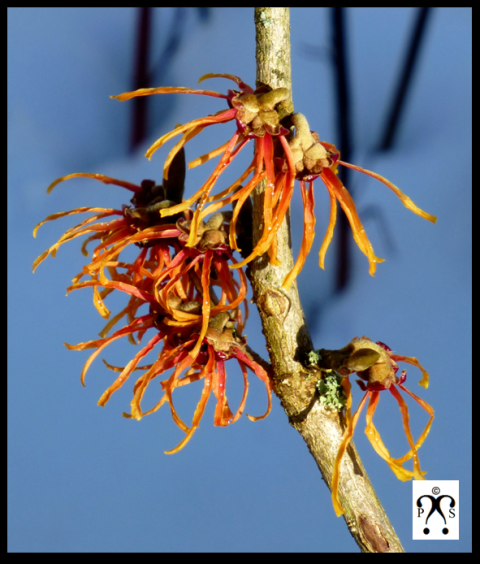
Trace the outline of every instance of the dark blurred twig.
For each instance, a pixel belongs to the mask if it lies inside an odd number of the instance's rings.
[[[136,40],[134,70],[133,89],[146,88],[150,87],[153,79],[158,85],[162,85],[179,51],[186,32],[186,24],[189,13],[193,12],[202,24],[207,23],[210,19],[213,8],[192,8],[178,7],[173,9],[173,19],[165,36],[164,46],[155,62],[151,63],[151,44],[153,12],[152,8],[139,8]],[[133,99],[133,109],[130,147],[132,151],[145,139],[148,134],[147,128],[148,124],[148,97],[138,97]],[[157,24],[155,33],[158,37]]]
[[[336,116],[338,136],[338,147],[344,161],[350,162],[352,149],[352,127],[349,76],[348,69],[346,9],[341,7],[331,8],[332,28],[332,48],[334,55],[334,63]],[[338,227],[339,237],[339,245],[336,284],[336,292],[341,291],[346,288],[350,274],[350,257],[349,253],[350,243],[349,225],[346,215],[340,210]],[[343,167],[339,173],[340,180],[348,187],[349,170]]]
[[[383,134],[379,146],[379,150],[384,151],[390,149],[394,142],[398,127],[405,105],[407,95],[412,82],[415,67],[418,61],[422,41],[425,36],[426,25],[432,9],[428,7],[418,8],[416,15],[416,20],[408,46],[404,62],[399,76]]]
[[[171,23],[164,47],[154,65],[156,80],[160,83],[162,83],[181,45],[184,35],[188,8],[180,7],[175,9],[172,23]]]
[[[151,26],[151,20],[152,8],[138,8],[138,23],[137,32],[133,90],[141,88],[146,88],[150,86],[149,60]],[[133,99],[131,138],[130,147],[132,151],[141,143],[146,136],[147,120],[147,112],[148,96],[142,96]]]
[[[200,21],[205,22],[209,21],[213,8],[209,7],[197,7],[197,13],[200,20]]]

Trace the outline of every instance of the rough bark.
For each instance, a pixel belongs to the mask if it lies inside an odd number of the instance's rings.
[[[281,264],[278,268],[271,266],[267,255],[258,258],[249,267],[249,276],[252,284],[255,301],[260,313],[274,374],[274,388],[288,416],[290,423],[301,434],[318,466],[326,483],[330,487],[333,466],[345,425],[342,415],[325,409],[318,400],[316,384],[321,375],[317,370],[309,371],[299,361],[302,354],[313,349],[295,282],[287,292],[281,289],[283,279],[293,266],[289,221],[289,216],[278,232],[277,256]],[[344,518],[351,533],[363,552],[403,552],[403,548],[378,499],[352,441],[343,459],[340,476],[339,495],[342,506],[345,510]],[[291,88],[290,39],[289,8],[255,7],[257,76],[257,87],[261,83],[275,88],[282,87]],[[253,208],[254,243],[261,237],[263,226],[263,184],[255,188]],[[332,518],[336,518],[332,507]]]

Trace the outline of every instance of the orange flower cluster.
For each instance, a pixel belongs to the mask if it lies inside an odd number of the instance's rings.
[[[320,175],[330,195],[331,207],[329,225],[319,253],[319,265],[324,268],[325,254],[332,239],[336,218],[338,200],[350,223],[355,241],[360,249],[368,257],[370,274],[375,275],[376,263],[382,261],[374,253],[350,195],[336,175],[338,164],[358,170],[379,180],[391,189],[408,209],[435,224],[436,218],[420,209],[393,184],[378,174],[341,161],[339,153],[333,145],[320,141],[317,135],[310,131],[307,120],[302,114],[294,113],[289,90],[284,88],[270,89],[264,86],[254,90],[235,75],[210,73],[200,78],[199,82],[208,78],[221,77],[233,80],[241,90],[229,90],[227,95],[212,91],[175,87],[146,88],[111,97],[123,101],[139,96],[176,93],[203,95],[226,99],[229,108],[177,127],[161,137],[148,149],[146,156],[150,158],[155,151],[175,136],[183,134],[166,159],[163,178],[168,179],[170,164],[179,150],[190,140],[208,126],[236,120],[237,128],[231,139],[219,147],[189,163],[190,169],[221,155],[219,162],[207,180],[194,195],[178,205],[161,211],[163,217],[178,213],[196,204],[188,246],[192,246],[202,218],[233,202],[237,202],[230,226],[230,246],[237,251],[236,229],[237,219],[243,205],[259,181],[266,180],[263,233],[252,252],[241,262],[230,267],[240,268],[261,254],[268,252],[272,264],[278,265],[276,254],[276,234],[288,211],[296,178],[300,181],[304,210],[304,234],[299,255],[291,272],[284,278],[283,287],[287,290],[301,270],[313,242],[315,226],[313,180]],[[211,195],[213,187],[226,167],[230,165],[241,150],[252,137],[256,140],[255,153],[252,162],[234,184],[216,194]],[[241,185],[252,173],[252,178],[243,186]],[[308,190],[305,182],[310,182]]]
[[[436,218],[420,209],[392,183],[377,174],[342,161],[334,145],[319,140],[302,114],[294,113],[289,89],[263,86],[255,90],[232,74],[207,74],[199,80],[220,77],[234,81],[238,87],[223,94],[214,91],[167,87],[142,89],[111,97],[123,101],[139,96],[175,93],[203,95],[226,100],[227,108],[177,127],[157,140],[146,153],[149,158],[166,142],[181,135],[165,160],[162,185],[146,179],[139,185],[98,174],[78,173],[59,178],[48,189],[67,179],[85,177],[122,187],[133,192],[132,205],[116,209],[86,207],[51,215],[34,228],[34,236],[42,223],[73,214],[89,212],[94,214],[67,231],[57,242],[35,260],[33,270],[49,255],[54,256],[61,244],[87,234],[82,253],[88,257],[86,246],[91,241],[97,242],[90,261],[74,279],[68,291],[92,286],[94,305],[102,317],[109,320],[97,340],[67,347],[74,350],[95,349],[82,370],[82,382],[91,363],[108,344],[124,336],[134,343],[134,333],[139,343],[146,331],[152,329],[155,335],[125,367],[106,366],[121,373],[102,396],[98,404],[104,406],[113,392],[123,385],[134,370],[146,370],[135,384],[130,416],[139,419],[168,402],[175,422],[187,435],[171,453],[183,447],[197,429],[212,389],[217,400],[214,425],[227,425],[237,420],[244,409],[248,386],[247,367],[265,382],[269,406],[264,417],[270,412],[272,384],[267,370],[250,353],[242,334],[247,313],[247,283],[242,267],[258,256],[268,252],[271,263],[277,266],[276,235],[289,210],[295,182],[299,181],[304,206],[304,232],[299,256],[282,283],[287,290],[301,270],[313,243],[315,223],[313,181],[320,176],[328,191],[331,203],[329,224],[319,254],[320,267],[324,268],[325,255],[333,236],[338,202],[348,217],[356,244],[368,258],[371,276],[381,260],[375,255],[350,195],[337,176],[338,165],[355,169],[379,180],[392,190],[407,208],[433,223]],[[356,371],[366,382],[366,394],[357,412],[351,417],[347,408],[348,425],[334,470],[334,482],[338,483],[340,461],[351,437],[361,409],[368,396],[367,428],[376,449],[400,478],[421,477],[416,452],[429,430],[431,421],[415,446],[408,428],[408,415],[396,388],[404,389],[434,417],[431,408],[402,387],[402,377],[396,380],[396,360],[414,363],[411,359],[390,354],[378,343],[390,376],[374,381],[372,375],[379,367]],[[208,126],[235,121],[236,127],[232,137],[217,148],[191,161],[188,167],[193,168],[219,156],[219,161],[203,185],[189,198],[183,199],[185,172],[184,146]],[[381,441],[371,421],[378,399],[378,391],[388,388],[400,404],[411,451],[402,459],[392,459]],[[264,195],[263,231],[254,248],[246,249],[241,216],[246,209],[253,189],[264,180],[266,184]],[[172,399],[174,388],[204,379],[204,388],[190,427],[176,413]],[[243,373],[245,385],[243,397],[236,413],[231,412],[225,394],[225,361],[235,357]],[[216,193],[213,189],[223,173],[252,138],[256,141],[253,160],[233,184]],[[174,370],[169,378],[161,382],[164,394],[155,407],[145,412],[141,408],[142,398],[149,382],[169,370]],[[111,318],[104,300],[115,289],[129,295],[128,305]],[[158,344],[161,351],[153,364],[139,368],[138,363]],[[133,244],[140,249],[134,262],[121,261],[119,254]],[[403,462],[411,457],[415,459],[413,473],[403,469]],[[107,336],[113,328],[125,316],[128,324]],[[236,261],[232,251],[242,251],[243,261]],[[140,315],[139,308],[148,305],[148,313]],[[233,205],[233,211],[224,211],[227,205]]]
[[[94,215],[68,230],[56,243],[35,260],[33,270],[49,255],[53,256],[63,243],[88,234],[81,251],[87,256],[86,244],[94,240],[98,242],[90,261],[74,279],[67,292],[92,286],[94,305],[102,316],[109,319],[110,313],[104,302],[105,297],[115,289],[129,295],[128,305],[109,320],[98,339],[74,345],[65,345],[71,350],[95,349],[85,364],[81,376],[82,383],[93,360],[113,341],[126,336],[135,344],[134,334],[139,343],[149,329],[155,334],[125,367],[106,366],[120,373],[116,380],[104,393],[98,403],[103,407],[115,391],[123,386],[134,370],[145,370],[134,386],[131,413],[123,415],[138,419],[159,409],[165,402],[169,404],[174,422],[187,434],[180,444],[168,453],[177,452],[188,442],[198,426],[212,390],[217,401],[213,424],[222,427],[236,421],[244,411],[248,388],[247,367],[265,383],[268,396],[268,410],[262,417],[248,417],[253,421],[267,417],[271,407],[271,380],[266,370],[250,353],[242,333],[248,312],[246,300],[247,282],[242,269],[235,278],[229,266],[237,264],[228,242],[232,212],[215,213],[205,222],[201,219],[192,238],[193,212],[187,208],[169,216],[167,220],[161,218],[159,212],[179,205],[183,191],[182,164],[184,157],[182,150],[172,164],[175,180],[159,185],[148,179],[137,185],[96,174],[75,174],[60,178],[49,187],[49,191],[61,181],[81,176],[133,190],[132,206],[125,206],[121,209],[81,208],[51,215],[34,228],[34,236],[42,223],[73,214],[92,211]],[[204,379],[203,391],[190,426],[181,421],[174,407],[172,396],[175,388]],[[244,393],[236,414],[230,411],[225,391],[226,381],[225,362],[232,358],[236,359],[243,373]],[[150,382],[171,369],[173,374],[160,383],[164,394],[154,407],[143,413],[141,406],[142,398]],[[120,259],[121,251],[133,244],[139,248],[138,256],[131,264]],[[144,357],[156,347],[160,347],[158,359],[150,365],[138,366]],[[125,316],[128,323],[108,336],[113,327]],[[148,305],[148,314],[139,314],[139,308]]]

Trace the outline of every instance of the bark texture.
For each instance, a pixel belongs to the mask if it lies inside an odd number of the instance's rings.
[[[333,466],[345,425],[342,415],[325,409],[318,400],[316,384],[321,375],[319,371],[306,369],[299,361],[303,354],[312,350],[312,345],[295,282],[288,291],[281,289],[283,279],[293,266],[289,221],[289,215],[277,234],[277,256],[281,264],[278,268],[271,266],[267,255],[257,258],[251,265],[248,273],[252,284],[255,301],[260,313],[274,374],[274,390],[280,399],[292,425],[301,434],[318,466],[326,483],[330,487]],[[403,548],[378,499],[352,442],[346,452],[341,465],[339,495],[348,528],[363,552],[404,552]],[[255,7],[257,86],[265,84],[273,88],[285,87],[291,89],[290,38],[289,8]],[[262,184],[255,189],[253,208],[253,243],[259,240],[263,230],[263,192],[266,185]],[[332,519],[336,517],[332,506]]]

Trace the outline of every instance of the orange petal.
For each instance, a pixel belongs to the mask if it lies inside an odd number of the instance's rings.
[[[173,391],[177,385],[179,375],[186,369],[190,367],[193,361],[192,357],[185,350],[186,346],[190,346],[192,343],[185,343],[185,347],[181,352],[179,356],[177,355],[178,349],[173,349],[169,354],[167,360],[169,361],[165,363],[165,369],[171,368],[172,360],[175,360],[176,364],[175,370],[163,387],[165,391],[165,395],[170,407],[172,417],[177,426],[187,434],[190,430],[190,429],[181,419],[176,412],[173,402],[172,395]]]
[[[326,233],[319,252],[319,266],[324,270],[324,264],[326,253],[333,237],[334,229],[336,223],[337,211],[336,196],[329,184],[327,182],[326,186],[329,193],[330,201],[330,212],[329,221]]]
[[[252,421],[257,421],[266,418],[269,414],[271,410],[272,381],[268,373],[256,362],[252,359],[241,349],[237,347],[235,354],[237,360],[242,362],[248,366],[264,383],[266,388],[267,394],[267,399],[268,403],[266,413],[260,416],[251,416],[247,414],[247,417]]]
[[[45,260],[50,255],[54,258],[59,247],[66,242],[83,235],[103,228],[98,225],[91,226],[81,229],[82,226],[90,222],[110,214],[100,214],[87,219],[74,227],[67,230],[57,242],[39,256],[34,262],[32,268],[34,273],[39,264]],[[60,214],[54,214],[48,217],[36,227],[36,229],[46,222],[57,218],[63,216],[78,212],[76,209],[69,212],[63,212]],[[85,208],[88,211],[94,208]]]
[[[225,390],[226,384],[226,375],[224,361],[219,360],[216,364],[216,369],[213,374],[212,383],[212,389],[217,400],[214,416],[214,426],[227,426],[233,417],[233,414],[229,408]]]
[[[114,229],[121,225],[126,223],[126,219],[122,219],[116,220],[106,224],[99,224],[91,225],[82,229],[77,229],[82,225],[88,222],[88,220],[86,220],[80,224],[70,229],[53,245],[46,251],[39,256],[34,262],[32,267],[34,272],[38,265],[50,255],[55,257],[59,247],[65,243],[85,234],[106,230],[108,232],[110,227]]]
[[[234,192],[255,169],[255,165],[251,164],[234,183],[224,190],[218,193],[207,198],[207,202],[214,202]],[[214,212],[208,207],[203,210],[202,214],[202,218]],[[227,204],[234,200],[229,201],[225,200],[222,206]],[[215,212],[217,209],[221,209],[216,207]]]
[[[106,319],[110,316],[110,312],[106,306],[105,305],[101,297],[97,286],[94,286],[93,293],[93,302],[95,307],[102,317]]]
[[[81,177],[94,179],[102,182],[105,184],[111,184],[126,188],[134,192],[138,192],[142,190],[141,186],[125,181],[116,179],[102,174],[90,173],[75,173],[58,178],[48,186],[47,190],[47,194],[51,192],[55,186],[64,181],[72,178]]]
[[[177,380],[177,383],[176,388],[193,383],[201,379],[203,376],[202,372],[194,372],[195,368],[190,368],[186,375],[180,379]],[[191,373],[189,372],[194,371]]]
[[[405,207],[414,213],[427,220],[436,223],[437,219],[436,217],[423,211],[415,205],[411,199],[404,194],[398,187],[380,175],[371,171],[362,168],[342,161],[338,161],[338,164],[364,173],[380,181],[392,190],[401,200]]]
[[[145,412],[143,412],[143,416],[146,416],[151,414],[157,411],[167,400],[167,399],[166,395],[163,395],[161,399],[154,407],[149,410]],[[136,418],[131,414],[129,414],[124,412],[123,411],[122,416],[126,418],[132,419]]]
[[[288,188],[283,192],[281,201],[277,208],[274,220],[272,225],[272,229],[266,233],[265,228],[261,237],[250,255],[242,261],[234,265],[230,265],[230,268],[241,268],[247,264],[256,257],[265,253],[270,246],[273,238],[277,233],[289,208],[290,203],[293,192],[293,187],[295,179],[293,176],[293,183],[291,180],[291,175],[288,173],[287,184]],[[257,183],[261,181],[263,178],[258,178]],[[279,139],[283,139],[282,135]],[[266,173],[262,173],[262,175],[266,175]]]
[[[226,99],[228,96],[212,91],[192,89],[184,87],[159,87],[155,88],[144,88],[133,91],[111,96],[109,97],[121,101],[125,101],[137,97],[158,94],[170,94],[174,93],[193,94],[212,96]]]
[[[202,315],[202,325],[199,337],[193,350],[189,354],[194,360],[198,355],[202,343],[207,331],[210,318],[211,302],[209,289],[210,285],[210,274],[213,251],[209,249],[205,253],[203,262],[201,282],[203,294]]]
[[[86,239],[82,244],[81,249],[81,253],[86,257],[90,256],[87,250],[87,246],[91,241],[101,239],[102,237],[102,233],[97,232]]]
[[[402,417],[403,425],[406,436],[412,452],[413,464],[414,468],[413,473],[416,480],[423,480],[425,472],[422,473],[419,462],[418,456],[409,425],[409,417],[408,408],[405,402],[398,391],[393,384],[389,389],[390,393],[394,396],[398,403]]]
[[[141,299],[145,302],[148,302],[153,304],[157,304],[156,299],[150,294],[132,285],[121,282],[113,281],[109,281],[102,283],[96,280],[88,281],[72,285],[67,288],[67,294],[74,290],[86,287],[96,286],[100,286],[117,289]]]
[[[164,180],[168,180],[169,169],[173,160],[177,154],[184,146],[184,145],[194,137],[203,131],[204,127],[202,126],[198,126],[189,130],[188,129],[179,142],[172,148],[167,157],[164,164],[163,175]]]
[[[125,368],[124,366],[116,366],[109,363],[104,359],[102,359],[102,361],[108,369],[114,372],[121,372],[126,369]],[[148,365],[138,366],[133,370],[149,370],[152,366],[152,364]]]
[[[275,188],[272,200],[272,207],[275,208],[278,202],[280,196],[283,192],[284,187],[285,185],[286,177],[286,173],[284,172],[279,172],[276,177],[275,182]]]
[[[224,305],[218,305],[212,308],[211,315],[214,316],[221,312],[233,310],[239,306],[245,299],[248,289],[247,280],[244,272],[241,268],[238,272],[239,272],[241,282],[239,291],[238,296],[229,303]],[[226,276],[225,270],[227,270],[225,262],[220,268],[221,261],[218,261],[217,271],[220,277],[223,278]],[[235,264],[237,262],[235,258],[231,256],[232,263]],[[234,295],[228,294],[232,297]]]
[[[183,448],[189,441],[198,427],[201,419],[205,410],[206,405],[209,398],[212,386],[213,373],[214,369],[215,357],[212,347],[208,346],[209,354],[209,358],[206,366],[205,367],[205,382],[201,397],[197,405],[192,421],[192,426],[185,437],[175,448],[165,452],[165,454],[174,454]]]
[[[103,253],[95,256],[91,263],[87,267],[89,272],[94,272],[99,270],[107,261],[115,259],[124,248],[134,243],[145,242],[154,239],[160,239],[178,235],[178,230],[172,229],[172,225],[160,225],[151,227],[138,232],[133,232],[132,236],[124,237]],[[100,249],[105,246],[103,243],[96,249]]]
[[[245,364],[237,358],[237,360],[241,368],[244,382],[244,389],[241,401],[239,406],[236,412],[229,423],[233,423],[237,421],[244,412],[248,391],[249,386],[247,374],[247,368]]]
[[[257,176],[257,172],[254,177],[243,187],[226,198],[220,201],[213,203],[203,210],[200,216],[200,220],[207,216],[214,213],[228,204],[238,200],[245,195],[244,200],[247,198],[257,183],[261,181],[265,176],[265,172]],[[235,190],[250,173],[254,169],[249,167],[237,181],[226,190],[221,193],[224,195]],[[235,230],[236,221],[239,211],[235,216],[235,209],[230,224],[230,238]],[[208,198],[207,201],[212,201],[217,199],[220,195],[219,193],[217,196]]]
[[[217,123],[222,123],[234,119],[236,112],[235,108],[223,111],[217,115],[200,118],[179,126],[161,137],[148,149],[145,155],[150,160],[153,153],[157,150],[166,142],[177,135],[186,131],[196,128],[200,126],[203,127]]]
[[[228,146],[230,141],[225,142],[225,143],[213,150],[212,150],[188,163],[188,169],[192,169],[207,162],[213,158],[221,154],[225,151]]]
[[[304,215],[304,229],[301,247],[299,255],[292,269],[285,278],[282,284],[282,288],[288,291],[292,283],[302,269],[307,255],[311,248],[314,238],[315,233],[314,230],[315,223],[314,208],[314,198],[313,185],[312,181],[308,191],[305,184],[302,180],[300,183],[303,203]]]
[[[169,351],[165,351],[160,354],[158,359],[147,372],[138,379],[134,387],[134,397],[131,402],[131,416],[140,421],[144,415],[141,408],[141,403],[144,394],[150,382],[160,374],[169,369],[173,366],[173,357],[175,357],[178,351],[177,348]],[[177,424],[185,431],[189,429],[177,415],[171,403],[172,416]],[[179,374],[183,368],[181,363],[177,368]],[[168,395],[165,401],[169,399]]]
[[[235,195],[237,200],[230,223],[229,241],[232,249],[239,251],[236,241],[235,235],[236,229],[236,223],[244,203],[260,180],[259,179],[267,174],[262,171],[265,142],[265,138],[258,138],[256,144],[255,150],[256,168],[254,177],[244,187],[237,191]],[[265,225],[264,230],[268,231],[266,222],[269,221],[268,213],[272,210],[267,211],[267,217],[264,222]]]
[[[392,354],[391,357],[394,361],[399,362],[404,362],[415,366],[421,370],[422,374],[422,378],[419,384],[427,390],[429,383],[429,373],[421,366],[417,358]]]
[[[230,152],[227,155],[225,151],[224,155],[217,165],[215,169],[208,179],[194,195],[181,204],[160,210],[160,216],[165,217],[179,213],[186,210],[194,204],[198,200],[203,201],[202,206],[208,199],[208,195],[210,192],[217,179],[223,171],[230,156]],[[230,140],[229,145],[231,144],[233,139],[235,138],[232,147],[235,145],[236,138],[238,138],[238,134],[234,134],[234,137]],[[198,222],[198,213],[196,222]]]
[[[330,169],[326,168],[321,172],[321,177],[325,184],[328,184],[334,193],[347,217],[351,226],[354,239],[360,249],[368,258],[370,265],[369,273],[373,276],[376,269],[376,263],[383,261],[375,256],[372,246],[366,234],[363,226],[358,216],[354,202],[347,190],[335,174]]]
[[[157,333],[141,351],[135,355],[135,357],[127,364],[113,384],[104,392],[98,402],[98,405],[104,407],[113,393],[121,387],[129,377],[132,372],[137,368],[139,361],[147,355],[163,337],[161,333]],[[154,366],[152,365],[150,369]]]
[[[413,472],[410,471],[403,468],[402,464],[392,458],[388,450],[385,446],[381,438],[372,421],[373,417],[379,398],[379,391],[371,392],[371,397],[367,411],[365,433],[378,455],[385,460],[398,479],[402,481],[407,481],[413,478]]]
[[[198,227],[201,219],[201,215],[206,202],[212,189],[219,177],[232,161],[231,154],[240,135],[237,131],[231,139],[226,149],[219,162],[207,181],[204,185],[203,193],[200,198],[192,219],[189,237],[186,246],[191,247],[195,246],[197,235]]]
[[[401,389],[412,397],[430,416],[430,418],[424,430],[414,446],[417,451],[420,448],[428,434],[434,417],[434,411],[432,407],[401,384],[397,384]],[[396,459],[397,462],[401,464],[412,457],[413,453],[414,452],[410,451],[405,456],[399,459]]]
[[[292,153],[288,144],[284,136],[279,136],[282,145],[287,159],[289,170],[285,178],[285,186],[283,186],[283,177],[277,177],[276,181],[282,184],[283,188],[282,193],[282,198],[279,205],[276,207],[275,214],[271,230],[264,229],[263,233],[252,252],[245,260],[230,268],[238,268],[243,266],[258,256],[266,252],[270,246],[273,239],[276,235],[289,209],[290,203],[293,193],[295,181],[295,167]],[[277,186],[274,197],[278,192],[279,188]]]
[[[270,264],[274,266],[280,266],[281,262],[278,260],[277,255],[277,247],[278,243],[277,238],[275,235],[272,240],[271,244],[267,251],[270,260]]]
[[[267,173],[267,187],[269,184],[273,191],[275,185],[275,177],[273,161],[273,151],[274,153],[272,136],[269,134],[267,132],[263,138],[264,142],[263,154],[263,158],[265,169]],[[259,138],[257,142],[261,140]]]
[[[33,236],[35,237],[38,230],[41,226],[47,222],[56,220],[56,219],[67,216],[79,213],[90,212],[103,212],[99,214],[91,217],[86,220],[86,222],[91,222],[97,219],[109,216],[110,215],[124,215],[120,210],[112,209],[99,208],[85,207],[81,207],[83,208],[78,208],[64,212],[55,213],[50,215],[41,222],[36,225],[33,232]],[[83,221],[82,223],[72,228],[72,230],[85,224]]]
[[[250,93],[254,92],[252,88],[248,85],[243,82],[238,76],[230,74],[224,73],[207,73],[198,79],[198,84],[207,79],[214,78],[226,78],[232,80],[237,83],[238,86],[243,90]]]
[[[100,337],[104,338],[115,324],[119,322],[121,318],[125,316],[128,312],[130,308],[130,300],[128,305],[111,319],[105,326],[99,334]]]
[[[279,172],[275,180],[275,186],[273,191],[270,205],[271,207],[273,216],[276,217],[277,215],[277,204],[281,194],[283,193],[283,189],[285,185],[286,175],[284,172]],[[267,251],[270,260],[270,264],[274,266],[278,266],[281,264],[277,257],[277,249],[278,241],[276,233],[271,241],[271,244]]]
[[[97,349],[88,359],[83,368],[81,375],[81,382],[84,387],[84,379],[89,367],[93,361],[103,349],[115,340],[124,336],[140,330],[145,327],[144,322],[146,322],[147,327],[151,327],[152,323],[148,316],[143,316],[127,326],[115,332],[111,337],[88,342],[75,345],[71,345],[64,343],[69,350],[84,350],[90,348],[96,347]]]

